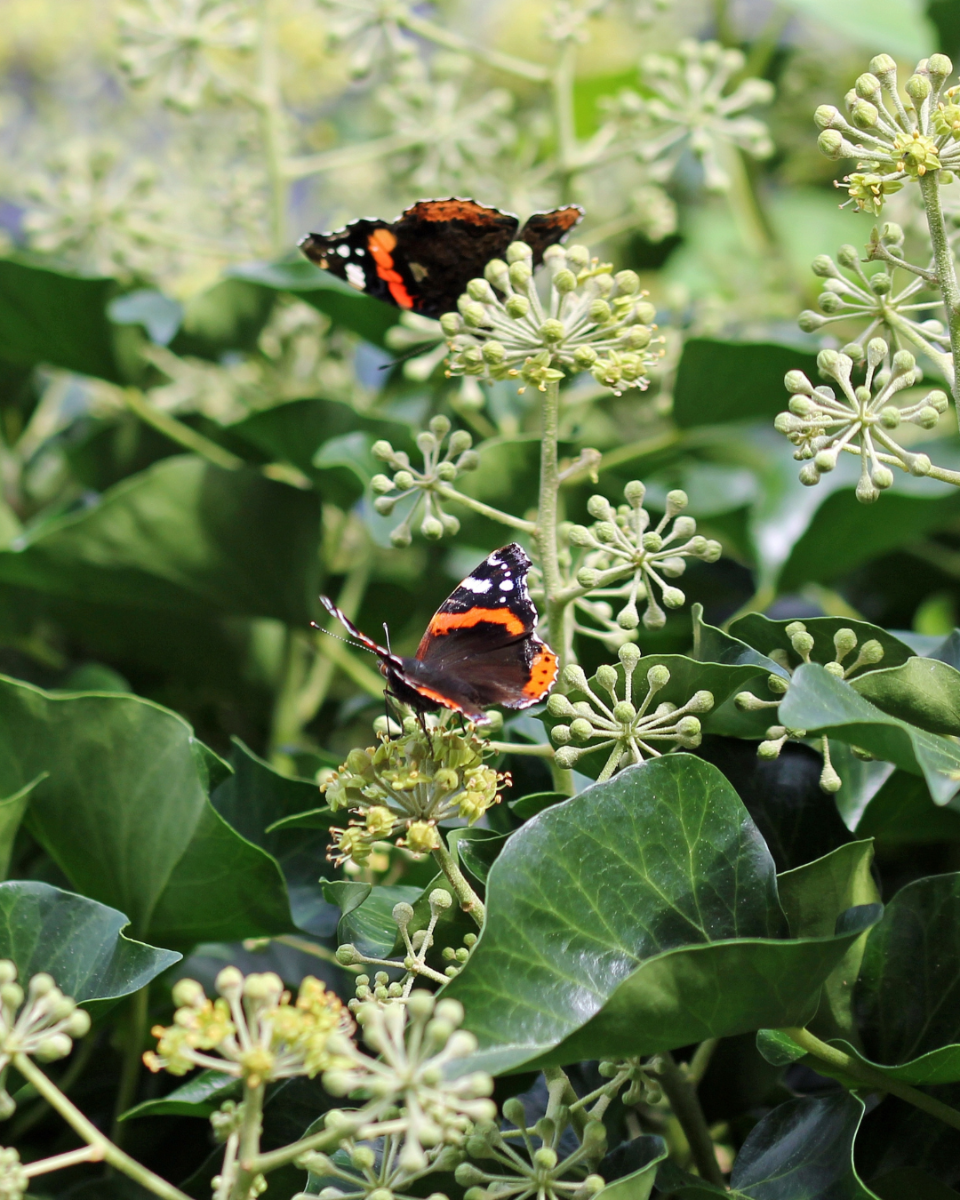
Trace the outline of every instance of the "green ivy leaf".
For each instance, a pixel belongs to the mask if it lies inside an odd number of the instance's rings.
[[[810,657],[813,662],[824,664],[835,659],[834,636],[839,629],[851,629],[856,636],[858,648],[871,639],[879,641],[884,651],[882,667],[896,667],[906,662],[913,654],[912,648],[889,632],[868,622],[845,618],[825,616],[804,619],[803,623],[815,642]],[[731,623],[730,636],[741,640],[765,655],[777,650],[787,653],[791,664],[800,664],[801,659],[794,649],[786,630],[794,622],[790,620],[773,620],[759,613],[751,613]],[[855,648],[844,660],[844,667],[850,667],[858,654]]]
[[[656,1179],[658,1165],[667,1157],[668,1149],[663,1137],[651,1135],[641,1135],[608,1154],[600,1163],[598,1173],[609,1179],[611,1170],[621,1170],[626,1161],[632,1169],[614,1178],[597,1195],[597,1200],[648,1200]]]
[[[225,1100],[239,1097],[242,1091],[242,1083],[238,1078],[209,1069],[204,1070],[161,1098],[144,1102],[126,1111],[121,1117],[123,1121],[151,1116],[178,1116],[207,1117],[218,1110]]]
[[[122,931],[130,922],[125,914],[94,900],[36,881],[17,880],[0,883],[0,957],[16,962],[19,978],[25,983],[36,973],[49,972],[63,992],[79,1002],[113,1001],[136,992],[181,958],[181,954],[126,937]]]
[[[874,838],[877,842],[898,845],[933,843],[940,841],[960,842],[960,811],[934,805],[924,779],[901,770],[895,770],[875,794],[860,817],[856,828],[858,836]]]
[[[885,712],[933,733],[960,736],[960,671],[936,659],[912,657],[903,664],[869,672],[850,681],[854,690]]]
[[[178,946],[286,932],[293,928],[283,880],[275,860],[232,829],[208,802],[208,789],[228,768],[196,738],[190,726],[176,714],[149,701],[127,694],[79,695],[48,693],[27,684],[0,676],[0,792],[8,793],[46,772],[32,794],[27,819],[28,827],[79,891],[128,914],[136,936]]]
[[[0,261],[0,357],[8,362],[29,367],[42,363],[120,383],[122,377],[115,350],[115,332],[106,314],[107,306],[117,290],[117,281],[107,278],[83,278],[7,259]]]
[[[252,470],[225,471],[191,455],[166,459],[110,489],[96,507],[51,522],[17,540],[12,549],[0,551],[0,581],[93,602],[172,610],[183,614],[209,617],[211,609],[226,613],[272,617],[304,627],[314,614],[319,575],[320,499],[314,494],[277,483]]]
[[[880,894],[870,870],[873,859],[873,843],[868,840],[844,844],[818,860],[779,875],[778,882],[781,903],[793,937],[820,937],[834,934],[838,915],[857,906],[879,905]],[[824,983],[820,1005],[815,1019],[807,1024],[812,1032],[825,1039],[841,1036],[859,1045],[852,1002],[854,989],[865,950],[867,935],[863,934],[850,947]]]
[[[790,728],[806,730],[809,734],[822,733],[865,750],[877,758],[888,761],[912,773],[923,775],[935,803],[946,805],[960,788],[960,749],[950,740],[917,728],[884,713],[862,697],[848,684],[834,677],[817,664],[803,665],[795,672],[790,688],[779,709],[781,723]]]
[[[337,931],[339,943],[352,943],[366,957],[384,958],[392,954],[399,939],[398,927],[391,914],[396,903],[405,902],[413,906],[421,895],[421,888],[404,885],[373,886],[366,898],[357,906],[343,912]]]
[[[802,369],[812,378],[817,378],[816,356],[786,345],[760,342],[730,342],[701,338],[690,338],[684,344],[674,392],[673,418],[682,429],[764,417],[771,419],[785,409],[788,398],[784,388],[784,376],[789,370]]]
[[[717,769],[689,755],[674,755],[628,770],[548,810],[513,835],[490,871],[487,890],[487,923],[469,963],[446,990],[465,1004],[468,1025],[480,1039],[479,1060],[496,1072],[529,1065],[652,1052],[761,1027],[801,1023],[813,1016],[820,986],[874,913],[855,909],[850,928],[840,935],[788,941],[778,900],[773,860],[739,798]]]

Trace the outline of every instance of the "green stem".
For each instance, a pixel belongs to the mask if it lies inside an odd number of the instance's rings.
[[[105,1136],[84,1115],[25,1054],[20,1053],[13,1056],[13,1066],[62,1117],[87,1144],[102,1151],[103,1160],[164,1200],[191,1200],[184,1193],[131,1158]]]
[[[120,1078],[115,1104],[111,1136],[116,1145],[121,1145],[128,1130],[121,1122],[122,1116],[135,1102],[141,1069],[141,1064],[149,1013],[149,984],[132,995],[129,999]]]
[[[435,484],[433,489],[440,498],[459,503],[479,514],[500,523],[527,533],[534,533],[537,527],[534,523],[495,508],[464,494],[447,484]]]
[[[928,340],[924,338],[895,310],[885,306],[883,316],[884,321],[888,326],[896,331],[923,353],[930,357],[952,385],[955,372],[953,356],[933,346]]]
[[[128,408],[147,424],[156,429],[171,440],[219,467],[234,470],[242,468],[245,464],[242,459],[168,414],[155,409],[146,399],[140,389],[126,388],[123,392],[123,399]]]
[[[88,1145],[80,1148],[43,1159],[33,1161],[24,1165],[24,1172],[29,1178],[88,1162],[98,1162],[103,1160],[102,1151],[97,1147]]]
[[[959,422],[960,418],[960,372],[956,369],[960,361],[960,285],[957,278],[954,254],[948,237],[940,200],[938,172],[927,172],[919,180],[931,239],[938,282],[945,306],[954,365],[951,387]]]
[[[548,1086],[548,1094],[552,1100],[555,1096],[557,1101],[568,1109],[570,1121],[577,1133],[578,1137],[582,1137],[588,1119],[581,1106],[577,1108],[578,1100],[577,1095],[564,1071],[559,1067],[546,1067],[544,1071],[544,1076]],[[548,1107],[548,1115],[552,1115]]]
[[[442,871],[458,899],[462,910],[468,913],[479,928],[483,927],[485,912],[483,903],[463,874],[459,866],[442,839],[440,843],[432,852],[433,858]]]
[[[725,1187],[725,1181],[716,1158],[715,1149],[695,1087],[687,1079],[669,1052],[658,1055],[661,1061],[660,1074],[661,1085],[675,1116],[682,1128],[690,1146],[691,1153],[701,1177],[721,1188]]]
[[[294,935],[278,935],[268,940],[276,942],[317,958],[349,973],[357,974],[362,972],[362,967],[342,964],[337,958],[335,953],[325,946]]]
[[[744,246],[757,258],[768,259],[774,247],[770,230],[760,207],[742,151],[732,144],[725,144],[722,161],[730,179],[730,188],[725,194],[731,214],[740,234]]]
[[[252,1175],[266,1174],[291,1162],[308,1151],[317,1151],[324,1152],[336,1149],[341,1141],[368,1122],[364,1117],[353,1122],[340,1124],[333,1128],[323,1130],[274,1151],[258,1154],[247,1165]]]
[[[392,134],[383,137],[332,149],[312,155],[290,158],[283,164],[283,173],[286,179],[298,179],[321,173],[348,168],[422,145],[422,139],[417,136]]]
[[[271,0],[260,0],[259,34],[256,54],[258,86],[256,101],[270,192],[269,220],[271,253],[280,255],[285,247],[285,231],[287,196],[286,187],[284,145],[284,112],[279,77],[279,59],[276,29]]]
[[[56,1085],[62,1093],[67,1094],[83,1073],[99,1043],[99,1035],[92,1031],[77,1047],[65,1070]],[[29,1130],[33,1128],[48,1112],[49,1104],[43,1098],[37,1098],[35,1102],[21,1112],[16,1122],[10,1127],[5,1136],[10,1144],[17,1144]],[[32,1085],[26,1085],[14,1096],[19,1108],[25,1100],[36,1096],[36,1092]]]
[[[240,1132],[238,1152],[238,1169],[230,1200],[246,1200],[251,1194],[251,1186],[258,1171],[254,1167],[259,1155],[265,1087],[262,1083],[256,1087],[244,1086],[243,1117]]]
[[[854,1057],[822,1041],[805,1028],[788,1028],[781,1030],[811,1056],[823,1063],[833,1071],[837,1071],[871,1089],[891,1093],[942,1121],[955,1129],[960,1130],[960,1112],[923,1092],[891,1078]]]
[[[443,28],[409,10],[396,18],[399,24],[421,37],[452,50],[463,53],[476,60],[503,71],[534,82],[546,82],[549,76],[547,68],[535,63],[486,47]]]
[[[488,740],[486,744],[489,748],[499,753],[548,758],[552,758],[554,754],[553,746],[549,743],[527,743],[505,742]]]
[[[714,1053],[719,1043],[719,1038],[709,1038],[700,1043],[689,1063],[686,1075],[691,1086],[696,1087],[700,1082],[705,1074]]]
[[[577,143],[575,123],[573,94],[577,47],[573,39],[567,39],[563,44],[551,77],[551,85],[557,134],[559,170],[562,194],[565,199],[575,171],[577,159]]]

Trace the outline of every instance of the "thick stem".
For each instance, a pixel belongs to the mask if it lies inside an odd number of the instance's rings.
[[[13,1066],[62,1117],[87,1144],[102,1151],[103,1160],[164,1200],[191,1200],[187,1195],[131,1158],[101,1133],[27,1056],[21,1053],[13,1057]]]
[[[500,753],[549,758],[553,758],[554,750],[550,743],[528,743],[504,742],[488,740],[486,744],[489,748]]]
[[[323,1152],[335,1150],[343,1139],[348,1137],[357,1129],[367,1123],[367,1119],[362,1117],[353,1123],[346,1123],[308,1136],[277,1150],[259,1154],[247,1164],[252,1175],[268,1173],[293,1161],[308,1151],[318,1151]]]
[[[814,1058],[819,1060],[833,1071],[837,1071],[871,1089],[891,1093],[942,1121],[953,1128],[960,1130],[960,1112],[923,1092],[889,1077],[852,1056],[821,1040],[804,1028],[787,1028],[782,1031]]]
[[[251,1186],[257,1173],[255,1164],[259,1154],[265,1086],[261,1083],[258,1087],[244,1087],[243,1112],[238,1151],[238,1168],[235,1182],[232,1191],[232,1200],[247,1200],[251,1193]]]
[[[98,1162],[103,1160],[103,1153],[99,1147],[90,1145],[43,1159],[33,1161],[24,1165],[24,1173],[31,1178],[54,1171],[87,1162]]]
[[[544,1071],[544,1076],[548,1086],[548,1094],[552,1101],[555,1096],[557,1101],[568,1109],[570,1121],[578,1136],[582,1137],[588,1118],[582,1107],[578,1103],[578,1098],[575,1091],[566,1074],[560,1067],[546,1067]],[[553,1112],[548,1109],[547,1116],[552,1116]],[[551,1105],[555,1112],[556,1105]]]
[[[111,1136],[117,1145],[122,1145],[127,1129],[121,1122],[122,1115],[132,1106],[135,1100],[140,1076],[143,1047],[149,1014],[149,986],[145,986],[129,998],[120,1080],[116,1098]]]
[[[258,84],[257,107],[270,195],[269,224],[271,252],[277,256],[285,249],[286,191],[284,144],[284,112],[279,79],[279,60],[276,31],[272,0],[260,0],[260,16],[257,52],[257,68]]]
[[[160,411],[150,405],[140,390],[135,388],[125,388],[122,396],[128,408],[142,420],[171,440],[219,467],[234,470],[246,465],[242,459],[168,414]]]
[[[457,502],[477,513],[500,523],[527,533],[533,533],[536,528],[534,523],[495,508],[464,494],[447,484],[437,484],[434,489],[437,495],[444,499]]]
[[[960,286],[957,279],[955,257],[948,237],[940,200],[938,172],[928,172],[919,180],[931,239],[938,282],[945,306],[954,365],[951,389],[960,422],[960,372],[956,369],[960,362]]]
[[[470,915],[479,928],[483,926],[485,911],[483,903],[463,874],[454,858],[442,840],[432,852],[433,858],[445,875],[460,903],[462,910]]]
[[[694,1161],[701,1176],[718,1187],[725,1187],[725,1181],[716,1158],[714,1145],[694,1086],[686,1079],[670,1053],[666,1052],[658,1056],[661,1060],[660,1077],[664,1093],[669,1101],[674,1114],[681,1126],[688,1141]]]

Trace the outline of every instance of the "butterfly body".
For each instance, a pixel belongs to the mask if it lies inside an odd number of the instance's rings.
[[[582,219],[583,211],[577,204],[532,215],[521,230],[517,216],[469,199],[453,198],[418,201],[392,223],[378,218],[361,218],[334,232],[309,234],[299,242],[301,251],[313,262],[367,294],[398,307],[433,318],[454,310],[470,279],[481,276],[486,265],[493,258],[502,257],[511,241],[522,240],[532,248],[534,266],[542,262],[544,249],[562,239]]]
[[[547,696],[557,675],[557,656],[536,634],[537,614],[525,584],[531,561],[517,544],[511,544],[491,554],[451,594],[431,620],[414,657],[397,656],[359,631],[327,597],[320,597],[327,610],[341,621],[354,638],[378,656],[389,693],[421,714],[447,707],[473,720],[483,720],[484,709],[495,705],[517,709],[526,708]]]

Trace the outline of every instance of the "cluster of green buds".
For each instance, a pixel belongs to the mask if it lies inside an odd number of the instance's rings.
[[[664,516],[650,529],[650,513],[643,507],[646,490],[642,482],[634,480],[625,485],[624,493],[627,503],[615,508],[603,495],[593,495],[586,506],[595,523],[591,526],[573,525],[565,529],[567,541],[582,552],[575,570],[576,583],[581,592],[575,603],[589,616],[602,623],[601,639],[620,631],[634,631],[641,621],[638,605],[645,602],[642,622],[647,629],[662,629],[667,618],[655,594],[659,590],[665,608],[676,609],[685,604],[685,593],[667,580],[679,578],[685,571],[687,557],[713,563],[722,555],[720,543],[696,534],[696,522],[691,516],[681,515],[689,502],[686,493],[678,489],[667,493]],[[596,630],[577,625],[580,632],[598,637]],[[614,624],[612,602],[621,603]]]
[[[559,767],[572,768],[585,756],[601,750],[609,750],[608,759],[598,778],[602,781],[611,777],[616,771],[662,754],[651,744],[668,742],[681,749],[695,749],[702,740],[701,723],[698,716],[713,709],[714,697],[708,690],[697,691],[682,707],[665,700],[651,710],[655,697],[670,683],[671,673],[664,664],[653,665],[646,671],[646,694],[640,700],[640,689],[635,688],[633,679],[642,655],[636,645],[628,643],[617,651],[621,666],[602,665],[594,677],[595,691],[580,665],[570,664],[564,670],[563,679],[571,694],[553,693],[547,703],[548,714],[561,722],[551,728],[551,737],[556,745],[555,760]],[[597,693],[600,689],[609,696],[609,705]]]
[[[844,179],[851,200],[861,210],[878,215],[887,196],[899,190],[907,179],[918,180],[931,171],[941,172],[940,181],[951,182],[951,171],[960,167],[960,106],[956,101],[958,88],[943,89],[954,68],[950,59],[939,53],[921,61],[904,86],[907,98],[904,103],[898,90],[896,62],[888,54],[880,54],[870,61],[870,70],[859,77],[845,99],[849,120],[835,106],[823,105],[816,110],[815,122],[822,131],[818,139],[819,150],[830,159],[856,158],[859,170]]]
[[[821,350],[816,361],[821,375],[839,384],[840,396],[829,386],[814,387],[804,373],[796,369],[787,373],[784,385],[792,395],[788,411],[778,414],[774,427],[796,446],[794,458],[807,461],[798,474],[801,482],[809,487],[818,484],[822,475],[835,469],[841,451],[860,454],[861,471],[855,492],[859,502],[872,504],[894,481],[891,464],[919,477],[931,473],[931,462],[928,454],[906,451],[891,434],[904,421],[930,430],[949,406],[946,393],[936,388],[918,400],[901,405],[896,402],[897,393],[914,386],[922,376],[913,354],[904,349],[894,353],[888,367],[889,345],[881,338],[872,338],[865,348],[854,342],[839,350]],[[866,365],[864,383],[855,387],[852,378],[853,369]]]
[[[426,854],[440,846],[439,821],[458,816],[472,825],[501,798],[499,790],[510,778],[485,764],[484,757],[492,752],[473,732],[456,732],[450,728],[423,729],[415,718],[406,718],[400,737],[382,736],[379,746],[352,750],[343,765],[321,786],[328,805],[333,811],[348,810],[356,814],[346,829],[333,829],[335,861],[364,862],[376,843],[393,839],[414,854]]]
[[[606,1150],[606,1133],[601,1120],[587,1120],[580,1143],[571,1153],[564,1155],[558,1152],[566,1121],[544,1116],[528,1132],[522,1103],[517,1097],[504,1102],[503,1115],[519,1129],[526,1155],[511,1146],[498,1128],[491,1124],[479,1128],[467,1141],[466,1148],[471,1158],[486,1163],[483,1167],[468,1161],[457,1167],[454,1178],[465,1189],[465,1200],[485,1200],[536,1197],[540,1200],[589,1200],[605,1187],[605,1180],[594,1169]],[[530,1135],[532,1131],[542,1144],[536,1146]]]
[[[775,148],[766,125],[746,112],[755,106],[770,104],[774,94],[773,85],[759,78],[745,78],[731,90],[729,86],[732,77],[742,75],[746,60],[740,50],[723,48],[716,42],[681,41],[676,56],[648,55],[641,62],[641,73],[647,96],[628,90],[622,91],[615,102],[614,113],[634,130],[638,156],[652,164],[652,177],[662,181],[672,174],[683,152],[688,149],[702,162],[705,187],[712,192],[726,192],[731,183],[727,165],[731,148],[739,148],[755,159],[769,158]]]
[[[24,1054],[45,1063],[64,1058],[71,1052],[74,1039],[85,1037],[90,1028],[90,1016],[58,989],[50,975],[41,972],[31,978],[25,994],[17,979],[17,967],[10,960],[0,960],[0,1072],[4,1072],[15,1054]],[[15,1110],[14,1101],[5,1089],[0,1088],[0,1119],[8,1119]]]
[[[837,253],[839,265],[828,255],[819,255],[812,263],[813,272],[825,280],[818,302],[821,314],[806,310],[800,314],[798,323],[805,332],[814,332],[834,323],[855,318],[869,322],[855,341],[862,346],[878,333],[900,350],[905,338],[937,361],[948,357],[950,346],[949,334],[941,320],[923,315],[930,309],[942,309],[942,300],[916,300],[917,293],[930,287],[925,272],[917,275],[897,291],[890,273],[884,269],[869,276],[864,272],[856,247],[844,244]],[[902,227],[888,222],[881,230],[876,230],[870,247],[871,257],[884,259],[895,267],[902,263],[895,252],[901,249],[904,238]]]
[[[435,931],[438,920],[453,904],[453,898],[446,889],[439,887],[432,890],[428,897],[430,917],[426,927],[410,931],[416,915],[413,905],[401,901],[392,909],[392,917],[399,930],[405,952],[400,961],[366,956],[352,942],[338,946],[336,957],[342,965],[349,966],[362,963],[403,970],[405,974],[399,981],[389,982],[389,976],[378,977],[372,989],[367,975],[358,976],[356,982],[356,997],[348,1002],[348,1007],[356,1013],[361,1003],[372,1002],[388,1003],[404,1000],[408,997],[417,978],[421,976],[442,984],[459,971],[455,967],[442,974],[425,961],[435,942]]]
[[[303,978],[295,1001],[285,989],[281,978],[272,972],[245,976],[233,966],[222,969],[215,979],[217,999],[208,998],[199,982],[183,978],[174,985],[173,998],[176,1008],[173,1026],[155,1026],[151,1032],[158,1040],[157,1051],[144,1053],[144,1064],[155,1073],[162,1069],[180,1076],[199,1066],[243,1079],[251,1089],[270,1081],[297,1076],[312,1076],[337,1064],[341,1058],[330,1048],[335,1034],[341,1046],[354,1026],[349,1014],[335,994],[326,990],[322,982],[311,976]]]
[[[531,248],[521,241],[507,247],[506,260],[494,259],[485,267],[485,278],[471,280],[458,303],[459,312],[443,314],[440,324],[449,341],[449,373],[492,380],[513,380],[545,390],[547,384],[560,381],[567,375],[589,370],[597,382],[619,394],[628,387],[648,387],[647,371],[663,356],[653,322],[655,310],[641,290],[638,274],[626,269],[613,276],[611,264],[599,263],[584,246],[552,246],[543,254],[549,277],[549,297],[542,302],[534,279]]]
[[[18,1151],[14,1148],[0,1147],[0,1200],[20,1200],[27,1191],[31,1176],[21,1162]]]
[[[598,1066],[600,1076],[611,1080],[608,1095],[616,1095],[620,1088],[626,1086],[620,1099],[625,1106],[632,1107],[642,1103],[651,1106],[657,1106],[663,1102],[663,1091],[655,1071],[657,1058],[649,1061],[636,1057],[631,1057],[626,1059],[601,1061]]]
[[[362,1096],[367,1102],[358,1114],[328,1113],[325,1120],[328,1129],[358,1116],[363,1120],[354,1129],[357,1142],[380,1138],[396,1139],[396,1153],[387,1157],[408,1176],[425,1170],[443,1147],[461,1147],[477,1122],[491,1122],[496,1114],[491,1076],[482,1072],[455,1074],[455,1067],[477,1050],[477,1039],[462,1029],[463,1007],[453,999],[438,999],[424,990],[413,990],[404,1004],[364,1003],[356,1011],[365,1042],[376,1057],[364,1053],[347,1036],[337,1038],[336,1051],[344,1062],[323,1074],[323,1086],[332,1096]],[[303,1162],[313,1174],[326,1175],[332,1163],[324,1156],[312,1156]]]
[[[800,662],[795,664],[786,650],[778,648],[770,651],[767,656],[779,666],[784,674],[769,674],[766,686],[775,699],[763,699],[748,691],[738,693],[733,700],[741,711],[754,712],[778,707],[790,687],[790,678],[798,665],[811,663],[816,641],[803,622],[795,621],[786,627],[785,631]],[[856,633],[851,628],[840,628],[833,635],[833,658],[821,664],[828,673],[841,680],[847,680],[859,671],[877,666],[884,658],[884,648],[877,639],[869,639],[859,646]],[[769,727],[758,748],[758,757],[769,760],[777,758],[787,740],[805,738],[805,731],[793,729],[777,724]],[[840,790],[842,782],[831,761],[828,738],[819,739],[824,762],[820,778],[820,789],[831,794]],[[857,649],[857,657],[845,667],[844,662]]]
[[[424,537],[433,540],[458,533],[460,526],[458,519],[443,510],[440,501],[460,499],[458,493],[450,486],[460,473],[477,469],[480,457],[472,448],[472,436],[465,430],[451,431],[451,422],[439,413],[430,420],[429,429],[417,434],[417,445],[423,456],[423,470],[413,467],[406,452],[394,450],[388,440],[377,441],[372,448],[373,455],[392,469],[394,475],[376,474],[370,485],[375,496],[374,508],[380,515],[390,516],[397,504],[411,496],[417,496],[401,522],[391,533],[391,542],[398,547],[408,546],[412,540],[411,525],[422,504],[423,514],[419,529]]]

